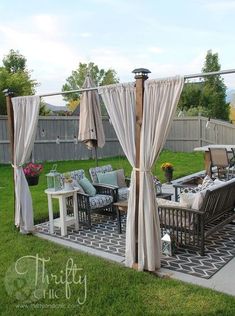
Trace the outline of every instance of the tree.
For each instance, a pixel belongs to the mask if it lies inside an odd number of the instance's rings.
[[[182,92],[178,106],[181,110],[185,110],[187,111],[192,108],[197,108],[200,104],[201,95],[202,91],[202,84],[200,83],[186,83],[184,87]]]
[[[14,94],[16,96],[31,95],[35,94],[35,89],[38,84],[36,80],[31,79],[30,72],[26,67],[26,59],[17,51],[10,50],[10,52],[7,56],[3,58],[3,65],[0,69],[0,114],[3,115],[7,114],[6,109],[6,101],[5,96],[2,91],[6,89],[10,89]]]
[[[105,85],[118,83],[119,81],[116,71],[112,69],[105,70],[103,69],[99,69],[99,67],[92,62],[88,63],[90,64],[83,63],[79,63],[79,66],[77,70],[72,71],[72,74],[66,79],[66,83],[62,86],[62,91],[66,91],[73,90],[82,89],[83,84],[86,76],[89,72],[96,86],[100,86]],[[70,93],[72,94],[68,94],[64,95],[64,99],[68,102],[67,106],[68,108],[72,108],[74,104],[73,100],[79,103],[79,94],[77,93]],[[103,112],[103,107],[101,104],[101,106]]]
[[[21,71],[27,71],[26,68],[26,63],[27,61],[25,57],[19,53],[19,50],[15,51],[12,49],[11,49],[8,55],[3,58],[3,65],[8,72],[11,73],[15,73]]]
[[[208,108],[208,116],[219,119],[229,120],[229,104],[226,103],[226,87],[223,80],[220,75],[216,75],[205,77],[203,88],[203,92],[202,96],[201,101],[202,106]],[[218,71],[222,68],[219,63],[218,55],[216,52],[214,55],[210,49],[207,53],[205,62],[202,70],[204,73],[209,72]]]
[[[39,115],[42,116],[47,116],[51,114],[51,110],[47,108],[46,103],[45,101],[41,99],[40,104],[40,108]]]
[[[184,88],[179,102],[179,108],[182,110],[186,110],[190,113],[200,113],[209,117],[218,119],[229,120],[229,104],[226,103],[226,87],[220,75],[216,75],[205,77],[203,81],[193,83],[187,83]],[[220,66],[217,52],[214,55],[210,49],[207,53],[202,71],[205,73],[210,72],[219,71],[221,66]]]

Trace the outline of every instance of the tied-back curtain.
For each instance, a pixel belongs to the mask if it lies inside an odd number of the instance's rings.
[[[160,225],[157,210],[156,198],[154,188],[152,176],[150,170],[159,155],[168,135],[176,109],[184,84],[184,79],[181,77],[175,77],[173,78],[158,80],[151,80],[145,81],[143,119],[141,134],[140,153],[140,176],[138,230],[138,266],[140,270],[147,269],[145,270],[153,271],[160,268],[161,248],[161,240]],[[132,235],[135,236],[133,229]],[[132,261],[135,260],[133,256]]]
[[[135,136],[136,112],[135,107],[136,101],[135,88],[134,83],[128,83],[126,84],[120,84],[101,87],[99,88],[99,92],[101,95],[119,141],[126,156],[132,167],[135,168],[136,159]],[[134,237],[132,233],[135,229],[135,216],[136,194],[136,172],[132,170],[131,177],[131,181],[128,204],[127,218],[127,222],[126,241],[126,253],[128,257],[134,257],[135,253],[135,248],[132,246],[135,241]]]
[[[145,82],[143,121],[141,133],[140,156],[140,179],[139,198],[138,221],[138,270],[146,269],[152,271],[160,268],[161,242],[160,228],[157,210],[156,200],[152,177],[150,170],[154,162],[160,154],[161,149],[164,144],[171,125],[176,108],[184,83],[184,78],[170,78],[163,80],[149,80]],[[127,157],[133,168],[135,168],[135,159],[136,155],[135,146],[135,105],[136,101],[135,94],[135,90],[133,84],[125,85],[116,85],[105,87],[99,89],[108,112],[121,145]],[[128,208],[126,235],[126,265],[132,267],[135,262],[136,252],[135,219],[136,183],[135,169],[133,169],[131,177],[131,183]]]
[[[15,225],[19,227],[21,232],[26,233],[32,231],[34,226],[33,219],[33,211],[31,194],[22,167],[30,157],[36,135],[40,104],[40,97],[36,96],[28,96],[24,97],[18,97],[12,98],[13,109],[14,113],[14,168],[15,190]]]

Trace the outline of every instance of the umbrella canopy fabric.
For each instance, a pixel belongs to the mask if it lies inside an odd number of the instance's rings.
[[[93,90],[91,91],[87,91],[83,92],[81,97],[80,104],[80,119],[78,139],[85,143],[88,148],[91,149],[94,147],[98,147],[102,148],[105,143],[105,138],[102,121],[98,91]],[[89,74],[85,79],[84,83],[83,88],[91,88],[95,86]]]

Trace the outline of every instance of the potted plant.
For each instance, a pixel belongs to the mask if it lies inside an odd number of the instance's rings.
[[[174,169],[172,164],[168,162],[166,162],[161,165],[161,169],[165,172],[165,177],[167,181],[167,183],[171,183],[173,176],[173,171]]]
[[[64,176],[64,189],[67,190],[71,190],[73,189],[72,182],[73,184],[73,180],[70,174],[71,173],[65,173]]]
[[[43,169],[43,166],[41,164],[37,164],[29,162],[23,169],[24,173],[29,186],[37,185],[39,180],[39,176],[41,173]]]

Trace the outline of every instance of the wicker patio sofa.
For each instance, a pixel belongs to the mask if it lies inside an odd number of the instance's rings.
[[[158,200],[158,210],[162,231],[167,230],[171,232],[172,236],[178,246],[194,249],[200,251],[201,255],[204,255],[205,251],[205,242],[208,236],[230,222],[235,218],[235,213],[234,209],[235,205],[235,179],[233,179],[218,185],[213,185],[207,189],[204,193],[203,201],[198,210],[181,206],[179,202],[167,201]]]

